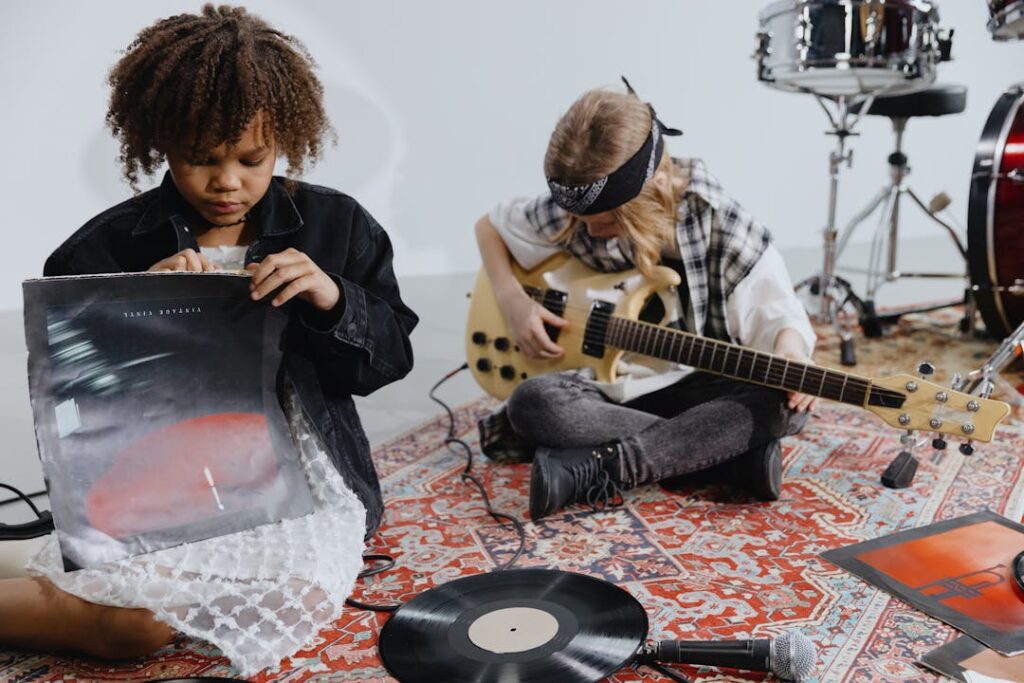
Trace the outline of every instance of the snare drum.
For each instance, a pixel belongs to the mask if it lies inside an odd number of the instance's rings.
[[[759,64],[758,78],[773,87],[791,91],[810,92],[825,96],[850,96],[884,92],[888,94],[926,87],[934,81],[936,65],[941,58],[938,41],[938,11],[930,2],[922,0],[781,0],[768,6],[760,15],[759,47],[756,54]]]
[[[988,27],[993,36],[997,40],[1014,40],[1024,38],[1024,0],[988,0],[990,15]]]

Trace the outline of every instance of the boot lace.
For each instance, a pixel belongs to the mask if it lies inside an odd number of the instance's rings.
[[[574,492],[570,502],[585,502],[595,512],[621,506],[623,502],[622,490],[619,485],[604,468],[599,457],[595,456],[574,464],[570,466],[569,470],[573,480],[573,488]]]

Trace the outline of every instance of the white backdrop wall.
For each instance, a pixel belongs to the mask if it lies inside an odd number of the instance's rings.
[[[357,2],[320,0],[255,0],[246,4],[274,25],[303,39],[318,61],[329,113],[340,140],[307,178],[354,194],[388,229],[396,245],[396,267],[400,276],[467,271],[479,267],[470,227],[499,197],[543,190],[541,162],[548,135],[558,117],[578,94],[592,86],[615,85],[624,73],[666,123],[686,130],[686,136],[672,141],[672,154],[703,157],[729,190],[769,226],[782,247],[819,246],[827,203],[827,160],[833,139],[825,136],[826,118],[811,97],[771,90],[756,80],[752,54],[762,0],[513,0],[381,0]],[[20,308],[20,280],[39,274],[46,255],[86,219],[129,195],[116,161],[117,147],[103,123],[107,96],[106,73],[138,30],[160,17],[200,8],[200,2],[116,0],[0,0],[0,123],[4,151],[0,174],[6,242],[0,274],[0,309]],[[986,30],[985,0],[939,0],[943,26],[955,27],[954,61],[940,66],[939,82],[965,84],[969,89],[967,111],[960,115],[911,121],[905,143],[914,171],[910,181],[925,198],[943,189],[954,199],[952,213],[964,223],[968,181],[978,136],[997,94],[1024,77],[1024,43],[994,44]],[[885,160],[893,141],[887,119],[864,119],[854,142],[855,168],[843,171],[839,218],[851,216],[887,179]],[[918,220],[905,224],[907,235],[923,235],[933,228]]]

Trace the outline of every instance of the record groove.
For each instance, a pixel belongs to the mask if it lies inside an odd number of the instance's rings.
[[[608,582],[578,574],[544,569],[518,569],[464,577],[422,593],[397,610],[381,631],[379,646],[382,661],[389,672],[402,683],[469,682],[590,683],[600,681],[632,660],[646,637],[648,624],[645,610],[630,594]]]

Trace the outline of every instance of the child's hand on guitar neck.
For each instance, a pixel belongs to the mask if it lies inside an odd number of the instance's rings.
[[[807,355],[803,339],[797,331],[791,328],[785,328],[777,334],[773,354],[802,363],[812,363],[811,359]],[[818,401],[817,397],[796,392],[789,392],[787,405],[789,409],[799,412],[805,412],[813,409]]]
[[[554,359],[564,355],[564,350],[552,341],[544,327],[545,323],[564,330],[569,326],[568,321],[550,312],[519,289],[517,294],[499,298],[513,341],[527,358]]]

